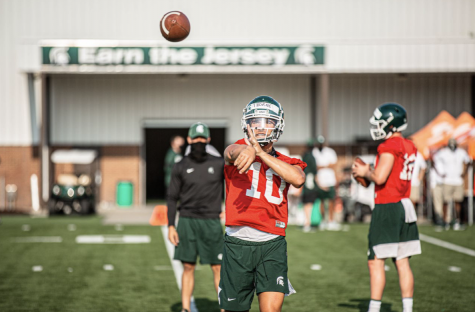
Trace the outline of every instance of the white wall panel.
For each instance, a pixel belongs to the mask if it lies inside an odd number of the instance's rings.
[[[309,76],[227,75],[191,75],[184,77],[173,75],[128,75],[124,76],[60,75],[52,77],[51,131],[52,135],[52,144],[141,144],[141,130],[143,119],[190,119],[190,124],[201,119],[228,119],[228,143],[243,137],[240,125],[243,107],[253,98],[263,94],[272,96],[284,106],[286,127],[279,142],[288,144],[303,143],[310,135],[309,98]]]
[[[464,111],[471,113],[470,92],[471,76],[466,74],[434,75],[418,74],[403,76],[392,74],[386,75],[336,75],[330,76],[329,134],[329,141],[333,143],[344,143],[351,142],[357,138],[370,138],[369,131],[369,119],[377,106],[386,102],[396,102],[404,106],[408,113],[408,128],[405,134],[410,134],[417,131],[429,122],[443,110],[449,111],[455,118]]]

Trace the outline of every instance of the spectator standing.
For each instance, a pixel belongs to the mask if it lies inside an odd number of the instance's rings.
[[[445,221],[443,218],[443,179],[441,175],[443,173],[443,169],[440,163],[436,163],[433,158],[432,162],[432,166],[430,170],[430,182],[431,192],[434,210],[434,221],[437,226],[443,226]]]
[[[321,201],[321,208],[322,216],[326,217],[325,210],[325,202],[328,201],[328,225],[325,227],[329,230],[339,230],[340,226],[334,220],[335,193],[336,177],[334,168],[337,161],[337,154],[333,149],[329,147],[322,135],[317,137],[318,146],[313,149],[313,155],[316,161],[317,167],[317,171],[318,197]]]
[[[164,168],[164,181],[166,189],[168,189],[170,182],[172,171],[175,163],[179,162],[182,158],[182,150],[185,142],[183,137],[177,135],[173,135],[170,140],[170,147],[167,152],[165,157]]]
[[[411,191],[410,198],[414,206],[420,203],[421,196],[421,189],[423,186],[423,180],[427,166],[426,162],[421,154],[422,153],[417,153],[412,174],[411,185]]]
[[[197,259],[199,255],[201,264],[210,264],[214,277],[214,283],[217,293],[219,284],[223,245],[223,232],[220,219],[224,185],[224,158],[213,156],[206,152],[206,146],[210,141],[210,135],[209,128],[204,123],[195,123],[190,127],[187,140],[191,147],[190,154],[174,165],[172,172],[167,202],[168,208],[168,238],[175,247],[174,260],[180,260],[183,264],[184,270],[182,278],[182,312],[190,312],[191,298],[194,287],[194,273]],[[180,214],[177,228],[175,230],[175,220],[178,200],[180,203],[179,210]]]
[[[443,169],[443,199],[444,203],[443,208],[443,217],[445,222],[448,213],[447,208],[449,203],[454,202],[455,204],[455,214],[453,217],[454,221],[453,230],[461,230],[460,226],[461,220],[460,221],[461,204],[464,198],[464,179],[470,162],[470,158],[468,154],[465,150],[458,147],[455,139],[452,138],[448,140],[448,145],[435,154],[434,159],[435,162],[440,164]],[[446,230],[450,225],[446,224]]]

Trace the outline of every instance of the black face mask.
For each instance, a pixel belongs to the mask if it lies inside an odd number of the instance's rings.
[[[190,144],[191,148],[190,157],[194,160],[198,162],[202,162],[206,160],[207,159],[207,155],[206,148],[207,143],[198,142],[196,143]]]

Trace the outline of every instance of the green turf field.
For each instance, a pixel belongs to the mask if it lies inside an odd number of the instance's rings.
[[[0,311],[181,311],[180,295],[163,240],[160,228],[148,226],[125,226],[119,231],[113,226],[102,225],[100,217],[56,218],[2,217],[0,228]],[[366,311],[369,298],[369,279],[366,264],[366,246],[367,224],[351,224],[348,231],[303,233],[298,227],[289,227],[288,233],[289,277],[297,293],[285,299],[283,311],[346,311],[351,312]],[[422,242],[423,255],[414,257],[411,261],[416,281],[414,311],[475,311],[475,257]],[[212,273],[208,266],[198,266],[194,295],[199,312],[215,312],[219,311],[212,280]],[[145,244],[77,244],[75,238],[79,235],[149,235],[152,242]],[[435,232],[432,226],[419,227],[421,233],[475,250],[475,227],[459,232]],[[382,311],[401,311],[402,307],[395,268],[388,260],[387,284],[383,300]],[[54,243],[24,242],[20,240],[32,236],[61,237],[62,242]],[[256,297],[251,311],[259,311]],[[109,271],[103,269],[106,264],[111,264],[115,270]],[[42,271],[33,273],[33,266],[42,266]],[[461,272],[448,271],[451,266],[460,268]],[[321,270],[311,270],[311,265],[321,265]],[[70,224],[75,224],[75,230],[71,231]]]

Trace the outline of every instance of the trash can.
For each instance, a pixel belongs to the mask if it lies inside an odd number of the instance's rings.
[[[117,205],[123,207],[128,207],[132,205],[133,201],[133,186],[132,182],[128,181],[119,181],[117,185],[116,200],[117,198]]]

